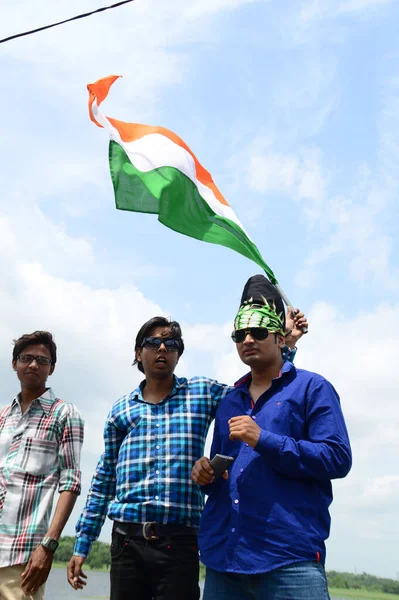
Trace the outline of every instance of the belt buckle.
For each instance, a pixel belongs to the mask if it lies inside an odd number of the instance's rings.
[[[145,522],[143,525],[142,532],[143,538],[146,540],[158,540],[160,536],[156,536],[151,530],[151,525],[154,529],[157,524],[156,522]],[[149,533],[150,533],[148,536],[147,530],[148,532],[148,528],[150,528]]]

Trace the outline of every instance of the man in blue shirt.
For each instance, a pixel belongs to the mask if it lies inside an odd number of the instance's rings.
[[[199,596],[198,576],[199,570],[197,534],[203,503],[201,489],[191,481],[192,464],[203,454],[206,436],[220,400],[230,388],[211,379],[200,377],[190,379],[174,377],[174,371],[184,348],[180,325],[163,317],[155,317],[143,325],[136,338],[134,363],[146,377],[137,389],[115,402],[107,418],[104,433],[105,450],[97,466],[85,507],[76,527],[76,542],[73,556],[68,567],[68,580],[75,589],[82,588],[85,576],[81,568],[94,540],[98,537],[106,515],[114,521],[111,550],[111,600],[139,599],[144,600],[197,600]]]
[[[347,476],[351,466],[351,449],[338,395],[331,384],[320,375],[295,368],[291,362],[283,362],[281,351],[284,345],[284,314],[276,309],[275,297],[271,299],[267,290],[256,297],[250,289],[236,317],[232,337],[242,361],[252,370],[235,384],[235,388],[222,399],[217,412],[211,454],[229,455],[235,458],[229,473],[216,480],[208,458],[202,457],[194,466],[192,476],[208,495],[200,526],[199,541],[201,560],[208,567],[203,600],[324,600],[329,598],[324,568],[325,556],[325,539],[329,536],[330,518],[328,508],[332,500],[331,479]]]

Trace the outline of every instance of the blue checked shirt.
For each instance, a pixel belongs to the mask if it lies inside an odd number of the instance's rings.
[[[203,494],[200,489],[191,479],[191,471],[194,464],[204,453],[205,440],[210,424],[215,416],[218,403],[232,388],[205,377],[195,377],[189,380],[175,377],[173,391],[157,405],[144,401],[141,385],[130,394],[122,397],[114,404],[107,418],[104,434],[105,450],[96,468],[85,507],[76,527],[77,537],[74,554],[85,557],[89,554],[92,542],[98,537],[107,513],[109,518],[116,521],[142,523],[148,521],[198,527],[203,506]]]

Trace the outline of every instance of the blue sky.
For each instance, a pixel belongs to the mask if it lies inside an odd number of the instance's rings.
[[[163,125],[175,131],[187,142],[213,177],[277,276],[289,297],[309,315],[310,333],[301,343],[296,364],[327,376],[340,393],[354,448],[354,469],[346,480],[336,483],[332,532],[328,547],[328,568],[364,571],[395,577],[398,528],[399,462],[397,392],[399,381],[393,362],[396,352],[395,324],[399,316],[398,235],[399,83],[397,27],[399,7],[390,0],[204,0],[191,6],[181,0],[166,3],[138,0],[130,5],[0,46],[2,137],[0,152],[2,183],[0,237],[2,273],[0,343],[4,404],[19,390],[9,364],[12,338],[39,327],[55,332],[60,356],[52,384],[57,394],[78,404],[89,426],[83,459],[85,493],[101,448],[102,425],[112,401],[138,384],[138,373],[131,368],[133,340],[141,323],[160,312],[182,321],[188,348],[179,366],[179,375],[206,374],[230,383],[244,373],[228,338],[245,279],[258,271],[256,265],[232,251],[178,235],[160,225],[153,216],[116,211],[107,163],[107,135],[88,120],[86,84],[111,73],[122,74],[103,106],[105,114],[124,120]],[[0,38],[98,7],[96,0],[60,0],[57,4],[18,2],[2,8]],[[66,531],[72,531],[83,497]]]

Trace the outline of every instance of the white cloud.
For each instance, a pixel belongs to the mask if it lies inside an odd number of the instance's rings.
[[[91,246],[87,240],[68,236],[62,226],[56,225],[34,205],[28,206],[24,212],[21,206],[13,214],[0,219],[0,244],[6,246],[7,254],[2,255],[1,262],[14,264],[16,268],[20,268],[20,258],[36,263],[44,263],[50,271],[61,273],[65,276],[78,276],[88,272],[94,266],[94,258]]]
[[[389,502],[396,509],[399,495],[399,475],[385,475],[383,476],[379,476],[371,480],[365,488],[360,501],[365,501],[372,509],[379,505],[386,507]]]
[[[166,3],[153,0],[137,1],[131,4],[4,44],[4,56],[18,60],[13,72],[24,74],[22,89],[29,85],[34,93],[38,87],[43,91],[48,90],[47,102],[56,105],[63,101],[66,111],[85,100],[87,83],[110,74],[123,74],[126,78],[118,103],[123,119],[123,108],[128,111],[131,119],[133,106],[137,116],[144,117],[157,97],[155,89],[181,81],[189,64],[188,53],[180,51],[184,43],[220,39],[220,30],[215,34],[209,17],[225,11],[236,10],[250,2],[261,2],[265,0],[219,0],[212,2],[202,2],[192,5],[182,0]],[[61,0],[53,5],[43,0],[37,0],[34,10],[31,4],[25,0],[17,4],[9,3],[2,11],[0,37],[5,37],[19,30],[29,30],[47,23],[55,22],[72,15],[98,8],[97,0]],[[117,91],[113,94],[118,98]]]
[[[327,3],[323,0],[312,0],[309,2],[305,2],[301,8],[300,15],[300,20],[305,23],[312,21],[312,20],[321,18],[325,14],[326,10]]]
[[[302,22],[307,24],[317,20],[336,17],[342,15],[358,14],[363,16],[365,14],[370,18],[370,10],[393,4],[393,0],[345,0],[338,2],[335,0],[312,0],[308,2],[305,2],[301,8],[300,14],[300,18]]]
[[[325,177],[322,173],[320,153],[317,149],[307,149],[299,152],[297,156],[293,155],[270,152],[260,153],[249,151],[247,177],[249,188],[254,191],[264,194],[271,194],[276,193],[283,194],[296,202],[301,203],[301,209],[310,223],[319,220],[322,209],[321,205],[324,199],[326,182]]]
[[[395,165],[399,158],[399,146],[397,120],[399,78],[393,74],[383,79],[382,92],[383,103],[377,117],[376,162],[372,165],[361,161],[349,177],[345,189],[337,194],[337,181],[343,175],[326,166],[326,160],[320,148],[296,148],[296,142],[285,144],[294,150],[279,151],[279,146],[284,145],[284,139],[279,145],[277,132],[273,131],[252,140],[236,159],[231,162],[234,168],[239,160],[246,166],[239,171],[250,189],[260,195],[252,201],[251,214],[252,220],[258,219],[276,193],[297,204],[299,217],[305,219],[309,235],[313,235],[310,251],[305,259],[301,273],[296,275],[296,282],[304,288],[317,279],[322,266],[334,257],[345,255],[346,259],[344,268],[352,281],[364,286],[368,278],[389,290],[399,289],[399,272],[393,263],[394,239],[388,216],[391,213],[394,223],[396,218],[396,201],[399,188],[399,179]]]
[[[297,183],[299,172],[299,162],[296,158],[288,156],[269,155],[263,156],[255,155],[250,158],[248,170],[250,188],[257,192],[276,191],[289,193]]]
[[[328,199],[319,215],[319,227],[323,234],[324,239],[322,244],[316,244],[314,249],[309,254],[305,266],[310,268],[322,264],[335,255],[345,253],[348,258],[347,264],[351,280],[364,284],[368,277],[389,289],[397,289],[399,282],[397,268],[391,264],[393,249],[393,240],[385,220],[387,211],[394,203],[399,187],[399,181],[392,171],[388,173],[384,161],[390,162],[390,156],[384,151],[381,155],[381,166],[371,176],[367,167],[360,167],[355,177],[356,183],[344,194],[336,196],[330,195],[328,189],[326,195]]]
[[[268,3],[272,0],[205,0],[199,3],[185,3],[183,10],[184,17],[192,19],[209,15],[213,13],[217,13],[226,10],[233,10],[247,4],[258,2],[259,3]]]
[[[314,284],[316,283],[317,279],[317,274],[315,270],[309,269],[300,269],[295,273],[294,284],[301,288],[306,288],[311,289]]]
[[[340,14],[347,13],[358,12],[391,4],[393,3],[393,0],[347,0],[340,3],[337,8],[337,13]]]

